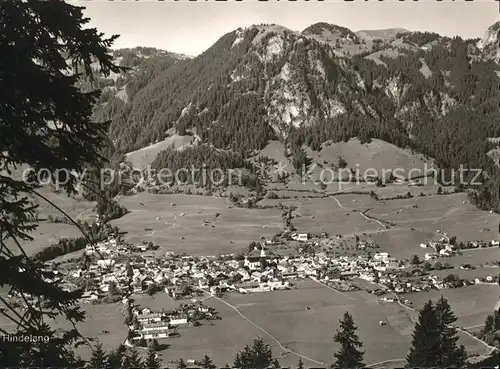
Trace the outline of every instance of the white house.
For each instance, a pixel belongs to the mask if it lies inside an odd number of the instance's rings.
[[[384,260],[388,258],[389,256],[390,255],[386,252],[382,252],[378,253],[375,253],[374,255],[374,259],[377,260]]]
[[[157,323],[161,322],[162,318],[162,315],[158,313],[155,313],[151,314],[143,314],[137,315],[137,318],[140,323],[145,323],[152,322]]]
[[[302,242],[306,242],[309,238],[309,234],[307,233],[300,233],[298,234],[292,234],[292,239],[298,241]]]
[[[183,316],[180,316],[176,317],[171,317],[170,321],[170,325],[174,326],[186,324],[188,323],[187,318],[188,317]]]
[[[424,256],[425,260],[430,260],[435,258],[435,254],[426,253]]]
[[[109,259],[100,259],[97,261],[97,265],[102,268],[109,266],[111,266],[115,264],[115,260]]]
[[[144,324],[142,328],[142,331],[145,332],[153,332],[160,331],[168,329],[168,323],[164,322],[155,322],[157,323]]]
[[[167,327],[163,329],[154,331],[140,331],[140,337],[134,338],[136,340],[143,338],[147,340],[153,339],[166,338],[170,336],[170,332]]]

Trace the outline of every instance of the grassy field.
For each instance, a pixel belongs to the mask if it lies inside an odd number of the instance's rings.
[[[302,355],[306,366],[322,366],[318,363],[330,364],[336,347],[333,341],[333,336],[339,325],[338,321],[346,310],[352,314],[358,328],[358,333],[365,346],[366,351],[365,358],[368,365],[387,360],[404,359],[408,350],[416,314],[396,304],[378,301],[375,296],[362,292],[355,292],[342,295],[312,281],[303,281],[296,290],[248,295],[231,294],[223,299],[239,311],[218,300],[210,298],[204,302],[218,310],[223,320],[190,329],[183,330],[180,337],[168,341],[171,345],[165,355],[174,360],[180,358],[199,359],[206,353],[213,358],[216,364],[232,363],[236,352],[259,336],[272,346],[274,355],[279,358],[282,365],[295,366],[298,360],[297,354]],[[468,325],[481,324],[489,310],[463,297],[457,291],[442,291],[450,300],[455,311],[459,317],[459,324]],[[461,333],[460,341],[471,352],[484,353],[484,345]],[[407,296],[420,306],[430,298],[438,298],[440,294],[415,294]],[[478,297],[483,296],[488,291],[479,289],[465,295]],[[378,326],[381,320],[387,322],[387,326]],[[286,349],[294,352],[288,352],[281,347],[278,342]]]
[[[478,209],[467,201],[467,196],[463,193],[456,194],[428,196],[409,199],[388,201],[383,204],[380,202],[376,203],[373,209],[368,214],[378,218],[390,221],[395,223],[399,226],[411,226],[419,230],[423,230],[429,232],[435,232],[439,230],[446,232],[450,236],[456,236],[458,241],[467,241],[483,239],[488,241],[498,237],[498,227],[496,215]],[[412,207],[415,203],[417,208]]]
[[[484,264],[490,262],[498,261],[499,257],[499,247],[492,247],[490,248],[483,248],[466,250],[462,250],[462,255],[458,255],[446,258],[446,262],[452,265],[460,265],[464,264],[479,265]]]
[[[292,220],[292,222],[299,232],[328,232],[332,236],[338,234],[349,235],[347,234],[375,231],[381,228],[376,222],[365,219],[361,215],[342,208],[331,198],[323,198],[313,199],[305,198],[306,199],[262,200],[262,205],[276,205],[278,202],[288,206],[296,206],[297,208],[294,213],[297,217]],[[353,203],[348,200],[355,200],[355,196],[351,195],[338,196],[348,206],[363,206],[366,200],[366,207],[371,199],[367,196],[358,196],[359,200],[363,204]]]
[[[377,201],[366,195],[341,194],[331,198],[314,198],[280,199],[275,200],[263,199],[259,204],[274,206],[280,204],[297,207],[295,213],[299,216],[292,221],[299,232],[328,232],[332,235],[341,234],[345,236],[356,234],[363,239],[372,239],[393,256],[402,259],[417,255],[421,257],[430,251],[419,247],[420,243],[440,237],[440,231],[447,232],[449,237],[455,235],[458,241],[484,240],[488,241],[497,238],[495,223],[496,219],[494,214],[479,210],[466,201],[466,194],[439,195],[382,201]],[[496,259],[498,250],[492,251],[482,250],[464,251],[463,255],[449,258],[445,261],[480,264]],[[394,224],[390,229],[385,229],[374,220],[369,220],[351,210],[366,211],[366,215],[382,221],[388,221]]]
[[[319,152],[314,152],[308,148],[307,152],[314,162],[324,163],[326,161],[332,164],[337,164],[339,156],[347,162],[349,168],[360,169],[361,172],[372,168],[381,174],[383,169],[390,170],[400,168],[406,173],[413,168],[417,168],[423,170],[426,162],[428,162],[423,156],[397,147],[389,143],[374,138],[371,143],[362,144],[356,139],[352,139],[347,142],[328,143],[324,144]]]
[[[109,350],[116,349],[119,345],[123,343],[127,335],[127,328],[123,322],[122,307],[121,303],[94,305],[90,304],[84,304],[82,310],[86,312],[86,319],[83,323],[77,324],[77,328],[84,337],[93,338],[101,342],[105,350]],[[59,317],[54,321],[46,321],[56,329],[72,329],[71,324]],[[0,317],[0,326],[7,330],[15,330],[15,325],[9,321],[2,314]],[[90,350],[85,346],[81,346],[75,351],[85,359],[90,358]]]
[[[193,137],[188,135],[184,136],[180,136],[175,134],[167,139],[143,148],[126,154],[126,160],[130,162],[133,168],[142,170],[152,163],[156,157],[160,152],[169,148],[177,149],[183,146],[188,145],[193,142]]]
[[[195,255],[212,255],[220,253],[227,253],[238,252],[246,248],[251,241],[258,241],[261,236],[270,237],[282,230],[281,210],[277,209],[257,209],[227,208],[229,200],[222,198],[203,196],[177,195],[157,195],[141,193],[130,197],[122,197],[120,202],[131,212],[123,217],[112,222],[113,225],[117,225],[122,231],[127,232],[126,239],[131,242],[138,243],[142,240],[152,241],[160,246],[162,252],[169,251],[180,253],[184,252]],[[210,222],[207,227],[203,225],[205,220]],[[154,231],[144,231],[149,227]],[[170,205],[175,202],[175,206]]]
[[[499,275],[500,268],[496,267],[478,267],[475,269],[469,270],[465,270],[458,268],[447,270],[434,271],[431,273],[440,277],[445,277],[451,273],[456,274],[461,278],[467,279],[471,279],[490,276],[495,276]]]
[[[68,224],[58,224],[45,222],[41,222],[36,230],[29,235],[34,239],[31,241],[20,241],[20,243],[26,253],[30,256],[47,247],[57,243],[60,238],[73,238],[82,236],[81,232],[74,225]],[[7,240],[6,243],[10,249],[17,253],[20,252],[18,246],[11,240]]]
[[[466,328],[472,326],[483,324],[487,315],[492,313],[498,300],[498,286],[490,285],[476,285],[455,289],[450,289],[435,291],[424,292],[408,294],[405,296],[408,300],[412,301],[416,309],[421,308],[429,299],[435,301],[442,295],[447,298],[453,310],[458,318],[457,324]]]
[[[225,304],[212,298],[204,302],[218,310],[223,319],[210,325],[184,330],[180,338],[169,341],[168,357],[173,359],[182,357],[197,359],[208,353],[217,364],[232,363],[235,353],[259,335],[272,346],[274,355],[280,358],[282,365],[296,366],[299,357],[282,350],[272,336],[288,349],[315,360],[302,359],[307,367],[318,365],[318,362],[331,363],[334,349],[333,336],[338,326],[338,321],[347,310],[352,314],[359,328],[360,337],[368,348],[366,358],[369,363],[387,359],[404,357],[408,347],[408,335],[411,330],[411,323],[408,317],[396,307],[378,303],[371,295],[359,292],[344,296],[312,281],[304,281],[297,290],[247,295],[230,295],[224,299],[254,323],[249,322],[236,311]],[[390,324],[381,328],[377,322],[389,319]],[[254,324],[265,330],[266,334]]]
[[[74,219],[88,220],[95,214],[94,210],[96,203],[87,201],[80,195],[67,196],[64,192],[56,193],[48,188],[44,188],[40,190],[41,194],[60,208],[71,217]],[[37,203],[39,206],[37,210],[39,214],[40,219],[46,219],[49,215],[53,217],[64,218],[64,215],[51,204],[43,199],[37,198]]]

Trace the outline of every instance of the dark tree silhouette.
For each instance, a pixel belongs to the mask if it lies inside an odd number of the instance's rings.
[[[98,342],[93,350],[89,365],[92,368],[96,368],[105,367],[107,362],[108,357],[106,353],[102,348],[102,343]]]
[[[445,367],[461,367],[466,363],[462,362],[457,362],[457,360],[460,357],[465,350],[457,346],[457,343],[459,338],[457,329],[453,326],[456,322],[457,318],[453,312],[447,300],[442,295],[435,305],[436,315],[440,324],[441,342],[441,351],[440,366]]]
[[[216,366],[208,355],[205,355],[202,360],[201,359],[200,366],[204,369],[215,369],[216,367]]]
[[[107,363],[106,367],[113,368],[118,368],[122,367],[123,361],[124,363],[126,349],[124,345],[120,345],[117,349],[110,352],[107,358]]]
[[[86,342],[75,328],[67,331],[55,331],[46,322],[46,318],[60,315],[58,319],[67,319],[73,322],[82,321],[85,316],[76,302],[82,291],[68,292],[63,290],[58,283],[45,282],[42,276],[50,277],[50,272],[42,271],[41,263],[28,258],[22,247],[22,243],[31,239],[29,235],[37,226],[31,222],[35,216],[34,197],[45,199],[37,190],[40,186],[40,180],[50,179],[69,194],[75,192],[76,173],[82,173],[86,166],[104,161],[99,151],[107,129],[105,122],[98,123],[92,120],[93,105],[101,91],[82,92],[77,85],[84,72],[87,79],[92,79],[92,63],[99,65],[100,73],[121,72],[120,68],[114,65],[108,51],[117,36],[106,39],[94,29],[85,27],[89,20],[83,17],[81,8],[57,0],[45,1],[28,0],[24,2],[3,2],[0,8],[0,128],[0,167],[8,173],[0,175],[0,228],[3,253],[0,257],[0,285],[9,284],[23,299],[27,293],[35,297],[35,304],[29,303],[27,311],[19,312],[2,297],[0,312],[15,323],[13,331],[0,330],[2,334],[22,334],[51,337],[48,343],[17,342],[13,345],[6,340],[0,340],[0,367],[15,366],[60,367],[79,365],[81,361],[73,352],[74,347]],[[22,180],[10,175],[15,167],[23,164],[33,169]],[[36,301],[43,298],[46,307],[43,312]],[[20,253],[12,249],[13,244],[20,249]]]
[[[299,358],[299,363],[298,361],[297,369],[304,369],[304,365],[302,360],[303,359]]]
[[[177,368],[178,369],[186,369],[187,367],[187,366],[183,359],[182,358],[178,361]]]
[[[153,350],[149,349],[144,363],[144,367],[147,368],[152,368],[152,369],[161,367],[161,362],[157,357],[155,350]]]
[[[234,362],[234,366],[243,369],[264,369],[268,367],[272,364],[273,360],[272,352],[271,347],[267,344],[265,344],[262,338],[256,338],[251,345],[247,345],[243,350],[237,353]]]
[[[123,362],[123,367],[128,368],[140,368],[143,366],[143,362],[138,351],[134,348],[132,348],[126,353]]]
[[[415,325],[410,351],[407,356],[407,363],[409,367],[415,367],[426,368],[439,367],[441,352],[440,324],[434,307],[432,301],[429,300],[419,312],[418,320]]]
[[[364,366],[363,359],[364,352],[359,350],[363,346],[356,332],[357,328],[351,315],[347,311],[339,322],[340,322],[340,326],[334,337],[334,341],[340,345],[339,350],[334,355],[335,359],[333,365],[336,368],[348,369],[353,368],[360,368]]]

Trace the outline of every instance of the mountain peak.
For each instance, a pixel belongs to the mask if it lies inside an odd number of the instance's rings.
[[[482,39],[478,41],[477,46],[480,50],[481,49],[486,58],[494,60],[498,63],[500,63],[500,50],[499,46],[500,34],[500,21],[491,25],[487,30],[484,35]]]
[[[337,25],[324,22],[320,22],[312,25],[308,27],[301,32],[304,36],[314,36],[326,39],[333,39],[331,38],[340,39],[346,39],[355,42],[359,41],[357,35],[349,29],[345,27]]]
[[[369,40],[377,40],[375,39],[386,41],[391,41],[397,38],[398,35],[402,33],[409,33],[412,31],[402,28],[390,28],[386,29],[364,30],[357,31],[355,34],[362,39]]]

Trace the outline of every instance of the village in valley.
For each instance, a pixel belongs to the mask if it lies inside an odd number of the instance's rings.
[[[498,286],[498,263],[486,260],[480,266],[465,262],[459,264],[448,262],[455,257],[476,250],[498,250],[499,240],[461,242],[455,237],[438,230],[435,238],[407,247],[416,251],[405,258],[395,258],[364,232],[345,237],[341,234],[331,235],[327,232],[298,232],[292,223],[303,217],[294,207],[280,205],[285,230],[270,236],[261,235],[257,241],[251,241],[247,247],[237,252],[202,256],[173,251],[152,241],[131,242],[116,231],[100,242],[87,245],[80,256],[70,254],[46,263],[47,268],[55,272],[67,291],[85,289],[80,302],[86,306],[120,305],[114,318],[123,324],[123,342],[130,347],[150,347],[153,343],[160,352],[180,341],[187,332],[193,334],[202,327],[208,327],[201,334],[205,334],[224,322],[225,312],[214,306],[212,301],[218,301],[239,311],[238,306],[231,303],[231,296],[248,296],[248,301],[252,301],[252,296],[283,296],[284,291],[299,290],[307,295],[307,290],[300,290],[304,284],[325,288],[325,293],[330,292],[353,299],[350,294],[356,293],[360,296],[373,296],[371,303],[393,304],[404,310],[415,311],[416,307],[411,296],[434,291],[458,290],[475,286]],[[378,327],[393,326],[392,318],[383,315],[377,322]],[[213,220],[203,220],[203,229],[212,226],[221,213],[215,213]],[[314,299],[300,307],[306,312],[314,308]],[[474,271],[478,266],[482,273],[467,276],[460,272]],[[148,235],[155,234],[152,226],[143,228]],[[10,298],[22,305],[22,301],[13,293]],[[166,352],[169,358],[176,353],[170,348]],[[175,209],[176,203],[170,203],[166,208]],[[153,221],[160,223],[162,217],[156,216]],[[178,217],[188,216],[183,210]],[[186,358],[193,364],[196,358]]]
[[[88,2],[81,6],[62,0],[4,2],[0,7],[0,23],[6,31],[0,34],[0,126],[0,368],[171,369],[389,369],[416,368],[499,369],[500,339],[500,115],[498,101],[500,70],[500,23],[488,4],[450,11],[452,3],[432,7],[396,2],[388,9],[359,12],[336,2],[324,2],[320,12],[299,6],[239,9],[169,7],[166,1],[150,5]]]

